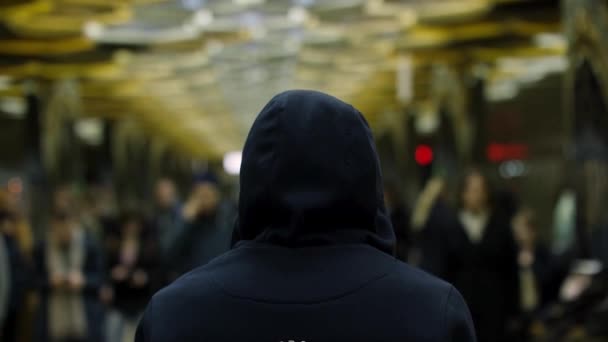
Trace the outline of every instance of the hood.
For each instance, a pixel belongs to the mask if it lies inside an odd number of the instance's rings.
[[[370,128],[361,113],[350,105],[324,93],[302,90],[294,90],[278,94],[262,109],[252,126],[244,147],[240,175],[239,215],[235,235],[241,240],[251,240],[289,247],[294,247],[362,243],[368,244],[386,253],[393,254],[395,238],[384,204],[380,164]]]

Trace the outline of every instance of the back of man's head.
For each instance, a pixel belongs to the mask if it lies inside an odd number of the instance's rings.
[[[323,93],[303,90],[295,90],[281,93],[273,98],[262,110],[252,127],[245,145],[241,170],[241,179],[238,232],[241,239],[264,241],[294,247],[307,245],[364,242],[392,254],[394,238],[384,207],[380,166],[370,128],[362,115],[350,105]]]

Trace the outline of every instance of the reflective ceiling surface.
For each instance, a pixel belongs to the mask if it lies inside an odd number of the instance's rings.
[[[423,99],[428,95],[429,68],[438,64],[467,69],[482,63],[489,67],[491,81],[509,80],[531,71],[525,68],[533,58],[564,55],[565,45],[559,34],[559,10],[557,1],[489,0],[265,0],[192,0],[170,1],[148,0],[0,0],[0,94],[20,92],[23,79],[36,78],[48,80],[79,79],[83,115],[115,118],[134,117],[151,132],[197,155],[216,156],[240,148],[247,130],[258,111],[274,94],[285,89],[304,88],[325,91],[358,106],[375,128],[383,124],[386,113]],[[404,62],[409,76],[414,75],[411,96],[399,99],[397,74],[403,71]],[[516,61],[504,64],[509,56]]]

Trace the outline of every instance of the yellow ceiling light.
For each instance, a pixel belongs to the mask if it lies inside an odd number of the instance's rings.
[[[366,3],[365,13],[370,16],[375,17],[391,17],[397,19],[402,29],[406,29],[412,27],[417,23],[417,14],[415,8],[410,4],[388,3],[382,0],[371,0]]]
[[[424,23],[437,22],[458,21],[469,20],[481,17],[490,11],[494,7],[494,2],[490,0],[449,0],[445,1],[427,1],[421,2],[421,5],[417,5],[416,8],[418,22]]]
[[[127,73],[132,77],[134,77],[143,81],[161,81],[168,78],[172,77],[174,74],[172,69],[168,68],[152,68],[148,70],[142,69],[139,70],[127,69]]]
[[[118,98],[132,97],[141,94],[141,83],[135,80],[125,80],[123,81],[114,81],[100,82],[102,81],[84,82],[81,83],[81,95],[85,98],[105,98],[109,97]]]
[[[36,56],[55,56],[76,53],[86,51],[94,48],[94,43],[87,39],[79,37],[74,38],[56,39],[51,40],[31,39],[18,39],[0,40],[0,55]]]
[[[533,36],[541,33],[556,32],[560,32],[562,29],[560,22],[531,22],[519,20],[509,22],[511,28],[514,33],[521,35],[529,36]]]
[[[32,76],[32,74],[35,72],[33,63],[26,63],[28,64],[6,65],[0,65],[0,76],[9,76],[15,79],[20,79]]]
[[[73,35],[80,35],[86,23],[92,21],[110,25],[126,23],[131,19],[131,7],[125,4],[108,2],[91,6],[86,6],[79,4],[65,4],[60,1],[54,3],[48,11],[37,8],[29,10],[23,10],[14,12],[10,17],[5,17],[4,22],[8,27],[19,35],[33,37],[53,37]]]
[[[120,119],[133,113],[134,111],[130,103],[126,101],[116,100],[109,101],[106,99],[101,100],[84,100],[82,104],[82,115],[86,117],[102,117],[110,119]]]
[[[146,5],[160,3],[164,2],[168,2],[168,0],[128,0],[127,2],[131,3],[135,5]],[[104,0],[99,0],[102,1]]]
[[[381,124],[387,108],[400,108],[404,104],[397,101],[396,61],[403,48],[411,49],[414,90],[412,103],[430,97],[431,65],[438,62],[465,68],[472,62],[487,60],[493,62],[509,51],[519,56],[535,56],[561,45],[544,36],[541,41],[552,46],[534,46],[531,37],[538,32],[552,33],[556,23],[536,23],[523,20],[492,17],[485,21],[478,19],[499,1],[465,0],[419,1],[346,0],[359,5],[320,9],[322,19],[315,22],[301,10],[282,13],[283,21],[290,17],[306,27],[297,27],[297,48],[287,47],[288,34],[283,26],[273,31],[274,24],[266,22],[262,25],[268,35],[264,38],[234,22],[221,26],[222,15],[214,10],[211,2],[204,2],[210,9],[206,21],[212,13],[215,25],[200,24],[195,33],[182,39],[167,39],[167,28],[180,28],[184,22],[164,10],[174,11],[185,18],[196,11],[183,9],[178,0],[159,6],[139,6],[156,0],[42,0],[25,6],[0,7],[0,19],[9,17],[8,12],[24,19],[20,34],[41,35],[35,43],[43,43],[55,34],[65,37],[86,35],[96,43],[125,44],[125,50],[114,53],[107,63],[77,63],[53,64],[38,62],[0,68],[0,74],[7,71],[17,79],[32,76],[48,78],[75,77],[82,80],[80,90],[85,114],[112,118],[137,120],[139,126],[154,139],[160,137],[184,153],[205,158],[239,148],[258,105],[280,88],[298,86],[326,91],[354,104],[364,113],[374,128]],[[28,50],[0,43],[0,50],[9,47],[13,56],[46,56],[57,47],[57,41]],[[122,7],[138,12],[128,25],[110,26],[112,19],[98,16]],[[75,50],[73,45],[51,52],[55,60],[67,60]],[[264,11],[275,5],[268,2],[253,9]],[[250,12],[245,6],[232,14],[237,17]],[[503,71],[493,76],[497,79],[512,76]],[[44,27],[52,22],[59,25],[42,33]],[[512,38],[520,38],[521,46],[513,46]],[[96,48],[91,42],[87,42],[87,50]],[[112,33],[122,37],[113,41]],[[510,41],[508,48],[499,44]],[[194,27],[187,22],[186,31]],[[487,39],[497,43],[488,46]],[[131,49],[136,44],[144,48]]]
[[[107,80],[112,80],[122,77],[124,73],[121,67],[111,62],[100,62],[96,63],[85,63],[63,64],[54,64],[50,63],[46,64],[42,64],[41,73],[40,77],[47,78],[78,77],[84,79]]]
[[[37,77],[45,79],[79,78],[86,79],[106,80],[119,78],[122,74],[122,70],[113,63],[91,63],[71,64],[45,63],[32,61],[32,62],[9,66],[0,66],[0,75],[7,75],[16,78],[20,78]]]
[[[441,46],[450,43],[475,39],[484,39],[498,36],[506,30],[504,23],[490,22],[478,23],[448,27],[442,27],[420,26],[413,29],[406,34],[403,40],[399,42],[399,47],[406,49],[415,49]]]
[[[369,0],[367,8],[367,13],[371,15],[396,16],[404,27],[408,28],[421,23],[434,23],[457,22],[462,22],[481,17],[490,11],[494,5],[494,1],[490,0],[454,0],[406,2],[399,3],[376,0]]]
[[[404,50],[400,51],[395,55],[396,57],[403,56],[411,57],[412,64],[415,73],[427,72],[423,70],[431,65],[438,63],[449,65],[454,65],[463,63],[469,61],[468,49],[461,49],[457,50],[449,47],[437,47],[432,49],[416,50],[414,54],[410,51]],[[395,58],[386,64],[386,70],[394,71],[397,67],[397,59]]]
[[[0,19],[4,20],[17,16],[29,15],[34,14],[47,13],[51,11],[53,7],[53,3],[48,0],[40,0],[36,1],[31,1],[19,4],[15,4],[7,6],[0,6]]]
[[[21,97],[25,95],[24,87],[18,84],[14,84],[0,89],[0,98],[5,97]]]
[[[528,22],[520,20],[510,20],[508,21],[495,21],[475,22],[467,24],[442,26],[418,26],[408,32],[404,36],[398,43],[398,49],[405,50],[430,49],[445,46],[449,44],[496,38],[507,36],[531,37],[539,33],[548,32],[553,32],[559,28],[559,23],[540,23]]]
[[[441,29],[433,28],[418,27],[407,33],[405,37],[399,43],[399,47],[405,49],[412,49],[419,48],[432,47],[439,46],[444,44],[450,40],[450,34]]]
[[[566,51],[566,47],[548,48],[543,48],[532,46],[522,46],[518,47],[490,48],[485,48],[481,47],[475,48],[470,51],[470,56],[480,62],[493,62],[501,58],[508,56],[513,57],[528,58],[561,55],[565,55]]]
[[[106,6],[109,4],[125,5],[129,5],[133,4],[134,0],[53,0],[60,6],[82,6],[99,7]]]

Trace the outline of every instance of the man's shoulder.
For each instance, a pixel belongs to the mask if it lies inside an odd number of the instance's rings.
[[[392,309],[387,311],[396,313],[405,321],[436,327],[436,333],[442,336],[451,336],[454,325],[461,326],[468,332],[470,331],[469,323],[470,319],[466,305],[460,294],[451,284],[421,270],[401,262],[398,268],[389,276],[385,285],[381,289],[382,297],[392,299],[384,302]],[[467,337],[464,341],[474,341]]]
[[[471,316],[464,298],[453,285],[421,270],[404,264],[397,272],[397,278],[407,302],[408,306],[415,314],[414,321],[419,322],[425,321],[430,322],[440,336],[440,340],[461,341],[476,341]]]
[[[221,292],[214,283],[213,276],[206,266],[201,266],[185,274],[155,294],[147,306],[142,322],[138,328],[138,341],[182,341],[199,340],[194,338],[185,336],[191,336],[206,320],[209,313],[214,311],[209,309],[220,296]]]
[[[422,270],[402,262],[399,262],[399,264],[391,274],[386,278],[390,285],[389,287],[395,291],[395,296],[403,296],[409,300],[411,298],[425,298],[424,303],[441,306],[442,302],[444,302],[452,290],[453,286],[447,282]]]
[[[181,325],[188,322],[191,317],[197,317],[201,318],[205,314],[205,310],[219,294],[217,287],[213,286],[213,281],[207,271],[203,268],[197,268],[174,281],[174,282],[157,292],[152,298],[148,305],[146,312],[148,319],[153,326],[155,322],[172,322],[172,325]],[[182,317],[185,319],[178,319]]]
[[[199,301],[208,296],[216,297],[220,288],[214,279],[214,270],[217,263],[222,263],[226,256],[232,253],[229,251],[212,260],[205,265],[197,267],[181,276],[169,285],[162,289],[153,296],[153,300],[157,306],[163,303],[170,303]]]
[[[229,251],[212,260],[207,264],[197,268],[185,274],[156,294],[153,299],[157,307],[161,306],[166,309],[165,305],[172,306],[182,304],[188,305],[205,302],[207,306],[218,300],[225,295],[231,296],[230,291],[226,292],[226,283],[222,277],[226,277],[227,272],[232,275],[239,270],[243,271],[242,262],[243,256],[239,254],[239,249]],[[361,291],[370,295],[376,292],[385,293],[389,291],[394,296],[407,300],[413,296],[431,298],[427,303],[431,305],[439,305],[450,293],[452,286],[448,283],[426,272],[386,255],[377,259],[374,268],[384,268],[379,264],[392,266],[386,268],[388,272],[381,277],[363,287],[353,293]],[[245,292],[242,297],[248,297]]]

